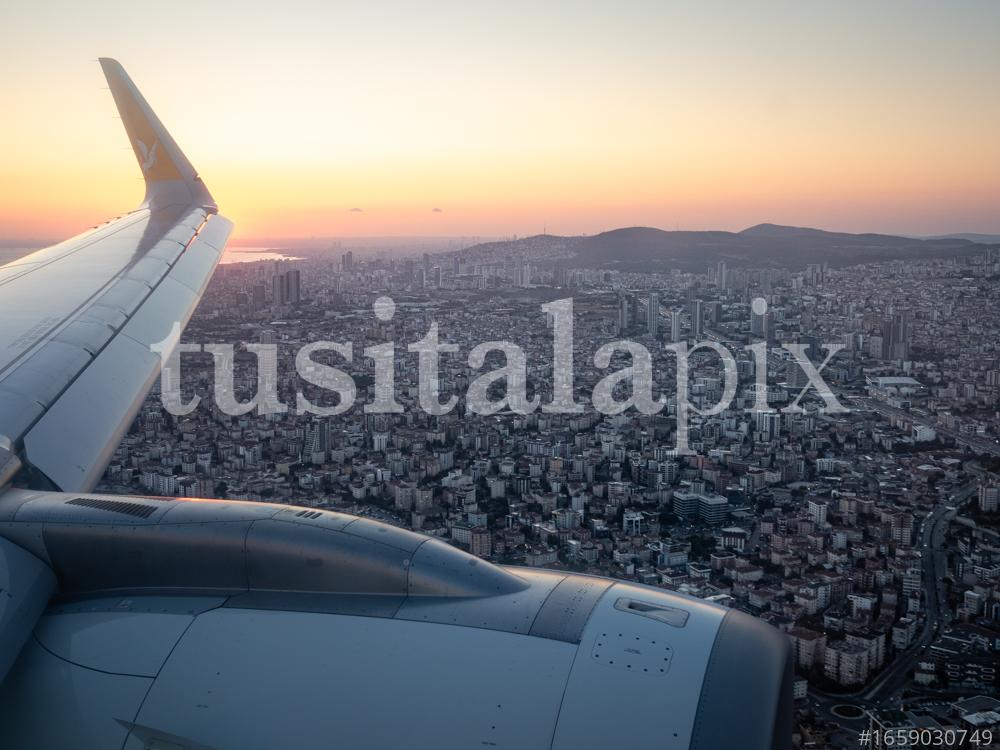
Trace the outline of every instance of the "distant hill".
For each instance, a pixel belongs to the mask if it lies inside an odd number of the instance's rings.
[[[770,224],[760,224],[736,233],[720,231],[667,231],[646,227],[622,228],[587,237],[535,237],[468,248],[463,254],[475,254],[479,251],[515,255],[525,252],[536,261],[563,259],[585,266],[611,268],[627,271],[679,269],[699,273],[722,260],[734,267],[781,267],[799,271],[808,264],[826,262],[835,268],[867,262],[971,255],[983,252],[984,246],[964,237],[922,239],[876,234],[852,234]],[[552,257],[546,258],[544,248],[552,247]]]
[[[1000,244],[1000,234],[995,235],[974,233],[957,233],[955,234],[943,235],[932,237],[927,237],[923,239],[965,239],[973,242],[985,244]]]

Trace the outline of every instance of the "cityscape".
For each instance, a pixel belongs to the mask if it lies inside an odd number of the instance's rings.
[[[977,750],[1000,747],[1000,2],[996,0],[459,3],[447,2],[130,3],[45,1],[4,5],[0,204],[0,750],[618,750]]]
[[[427,534],[493,562],[614,577],[701,598],[760,617],[787,635],[795,658],[795,742],[797,747],[856,747],[859,730],[996,729],[1000,718],[997,671],[1000,642],[1000,350],[1000,248],[973,244],[957,255],[843,265],[812,262],[799,270],[716,263],[704,271],[637,272],[576,265],[565,238],[543,235],[427,253],[342,246],[269,253],[273,259],[219,266],[182,340],[236,344],[233,384],[237,400],[249,404],[260,389],[272,389],[286,405],[301,391],[323,400],[295,371],[295,351],[313,341],[355,342],[352,363],[334,359],[357,383],[357,406],[333,417],[286,412],[229,416],[212,404],[213,358],[205,353],[182,355],[181,391],[203,397],[200,407],[181,417],[168,413],[155,387],[104,473],[100,491],[283,503],[347,512]],[[482,341],[513,341],[525,350],[527,393],[548,403],[554,388],[552,319],[541,306],[568,298],[573,304],[574,414],[504,409],[485,415],[470,410],[462,397],[475,375],[464,357]],[[618,339],[640,343],[652,354],[655,392],[664,394],[662,412],[599,413],[588,398],[603,370],[589,366],[598,347]],[[734,399],[712,414],[725,386],[719,359],[711,348],[691,350],[688,398],[697,413],[689,413],[687,456],[677,451],[676,343],[722,343],[735,354],[739,385]],[[405,351],[434,324],[456,352],[441,356],[436,384],[443,400],[459,397],[449,413],[429,415],[419,407],[416,355]],[[374,399],[373,363],[360,349],[394,341],[394,391],[399,413],[368,414],[359,406]],[[844,410],[831,411],[788,347],[801,344]],[[758,404],[756,344],[766,345],[766,406]],[[396,305],[390,320],[372,312],[386,296]],[[632,386],[626,377],[614,397],[625,400]],[[275,345],[256,356],[246,344]],[[613,367],[627,366],[628,356],[615,355]],[[502,379],[490,398],[505,399]]]

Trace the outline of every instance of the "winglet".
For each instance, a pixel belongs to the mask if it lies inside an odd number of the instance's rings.
[[[214,209],[216,204],[193,167],[120,64],[112,58],[98,58],[101,65],[145,180],[146,194],[144,205],[153,208],[179,204],[195,204]]]

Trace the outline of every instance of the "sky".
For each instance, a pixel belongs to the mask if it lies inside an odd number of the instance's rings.
[[[994,0],[845,2],[440,2],[186,2],[0,2],[0,243],[61,239],[139,203],[142,179],[95,58],[109,55],[122,63],[199,172],[244,244],[267,238],[418,235],[584,234],[624,226],[738,230],[764,221],[837,230],[931,234],[1000,231],[1000,4]]]

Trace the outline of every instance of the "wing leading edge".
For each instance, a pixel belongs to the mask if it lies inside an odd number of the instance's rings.
[[[117,61],[102,57],[101,64],[145,181],[145,198],[137,209],[69,240],[0,267],[0,442],[22,462],[25,471],[18,481],[69,491],[89,491],[95,484],[159,372],[160,356],[150,351],[150,345],[166,339],[175,323],[186,326],[221,256],[233,224],[218,214],[215,201],[182,151]]]

